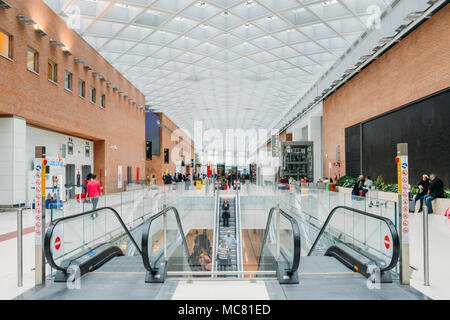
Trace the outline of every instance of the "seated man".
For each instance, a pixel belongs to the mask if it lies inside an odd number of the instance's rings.
[[[370,176],[367,176],[365,179],[363,193],[364,198],[368,192],[373,188],[373,182],[370,178]]]
[[[418,212],[422,212],[424,199],[425,197],[428,193],[428,191],[430,183],[427,175],[425,174],[423,174],[422,179],[414,186],[419,189],[417,194],[414,199],[415,203],[418,201],[420,201],[420,205],[419,210]]]
[[[429,188],[428,194],[424,196],[424,200],[428,209],[428,214],[433,213],[433,211],[431,201],[435,200],[437,198],[443,197],[444,193],[444,188],[442,180],[439,179],[435,174],[431,174],[430,177],[431,182]]]
[[[352,199],[359,199],[356,197],[362,196],[364,188],[363,189],[364,184],[363,179],[363,175],[360,175],[357,182],[356,183],[352,190]]]

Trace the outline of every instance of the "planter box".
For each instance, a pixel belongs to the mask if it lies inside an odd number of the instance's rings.
[[[444,215],[446,210],[450,207],[450,199],[446,198],[439,198],[433,201],[432,202],[432,203],[434,214],[443,215]],[[386,192],[378,191],[378,199],[387,201],[391,201],[396,202],[398,199],[398,194],[396,193],[390,192]],[[352,188],[337,187],[337,192],[348,194],[351,194],[352,190]],[[419,206],[419,202],[417,202],[416,205],[416,213],[417,211]],[[370,190],[367,196],[368,197],[370,197]]]

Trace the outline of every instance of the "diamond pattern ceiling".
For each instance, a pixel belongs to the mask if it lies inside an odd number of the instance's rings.
[[[154,109],[165,113],[181,127],[193,131],[194,120],[203,120],[205,128],[272,128],[285,114],[367,29],[368,8],[374,5],[385,11],[394,0],[332,0],[328,1],[300,0],[138,0],[44,0],[52,9],[64,18],[79,19],[79,25],[73,28],[146,96],[146,103]]]

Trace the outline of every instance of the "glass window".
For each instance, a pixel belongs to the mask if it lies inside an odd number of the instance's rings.
[[[105,94],[101,94],[100,106],[103,108],[105,108],[106,99]]]
[[[38,72],[38,53],[32,49],[28,47],[27,52],[27,66],[28,70],[36,72]]]
[[[0,54],[6,57],[11,58],[12,58],[12,52],[11,48],[12,42],[12,37],[4,32],[0,30]]]
[[[48,79],[54,82],[58,81],[57,80],[56,76],[57,74],[57,66],[53,61],[49,60],[48,63]]]
[[[84,98],[85,96],[85,82],[83,80],[79,80],[79,96]]]
[[[64,80],[65,89],[66,89],[71,91],[72,89],[72,74],[69,72],[65,71],[65,82]]]
[[[90,91],[90,101],[94,103],[96,102],[96,90],[95,88],[91,88]]]

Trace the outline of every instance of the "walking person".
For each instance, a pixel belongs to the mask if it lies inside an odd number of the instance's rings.
[[[222,207],[222,211],[223,227],[229,227],[230,210],[230,206],[229,205],[228,200],[225,199],[223,204]]]
[[[414,202],[416,205],[417,201],[420,201],[420,206],[418,212],[422,212],[423,210],[424,197],[427,195],[430,184],[429,178],[426,174],[422,174],[422,179],[414,186],[419,189],[414,199]]]
[[[228,261],[228,256],[230,255],[230,251],[227,247],[225,243],[225,240],[221,240],[220,244],[217,250],[218,271],[227,271]],[[219,277],[225,277],[225,275],[219,275]]]
[[[444,188],[442,180],[441,180],[434,174],[430,174],[430,178],[431,182],[429,188],[428,193],[424,198],[425,203],[428,209],[428,214],[433,213],[432,205],[431,201],[435,200],[437,198],[443,197],[444,193]]]
[[[89,197],[92,201],[93,207],[94,211],[97,207],[99,196],[102,195],[102,191],[100,183],[96,179],[96,174],[92,174],[92,178],[90,182],[88,183],[87,190]],[[98,212],[94,212],[90,217],[94,218],[98,216]]]

